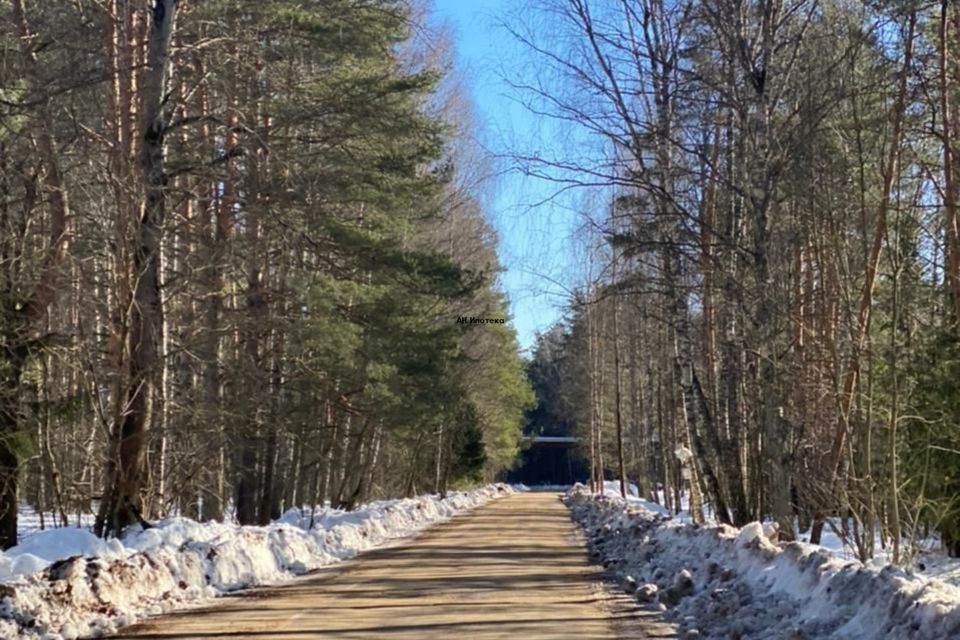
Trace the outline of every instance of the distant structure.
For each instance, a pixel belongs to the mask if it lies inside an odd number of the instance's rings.
[[[508,482],[530,485],[565,485],[587,481],[589,474],[586,462],[579,453],[576,437],[568,436],[554,436],[538,435],[524,438],[524,448],[520,455],[520,464],[508,474]]]
[[[516,467],[507,474],[507,481],[531,485],[566,485],[589,480],[589,467],[584,457],[582,443],[572,434],[577,433],[575,420],[571,412],[570,405],[562,395],[567,364],[562,361],[566,350],[565,344],[570,338],[563,323],[557,323],[546,332],[538,335],[534,352],[526,367],[527,376],[537,396],[537,404],[528,411],[522,437],[522,447]]]

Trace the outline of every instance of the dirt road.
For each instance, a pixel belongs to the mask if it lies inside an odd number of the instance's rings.
[[[287,585],[262,589],[219,600],[213,607],[160,617],[124,631],[118,638],[210,639],[215,638],[297,639],[314,638],[423,640],[440,639],[487,640],[657,638],[674,637],[669,628],[659,625],[651,614],[640,613],[624,597],[610,596],[601,588],[597,567],[591,566],[566,509],[555,494],[525,493],[502,499],[439,526],[401,546],[370,552],[355,560],[304,577]]]

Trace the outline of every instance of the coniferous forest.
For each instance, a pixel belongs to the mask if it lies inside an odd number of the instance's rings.
[[[497,286],[495,238],[484,210],[485,162],[475,143],[470,105],[450,68],[450,52],[442,38],[425,30],[420,8],[392,0],[264,1],[11,0],[0,5],[0,545],[16,545],[18,501],[54,516],[45,526],[64,526],[73,514],[96,512],[96,532],[111,536],[131,524],[174,513],[208,521],[231,513],[241,524],[266,523],[292,505],[331,503],[347,509],[365,500],[432,492],[491,479],[515,458],[524,411],[532,402],[514,332],[504,323],[458,325],[457,316],[506,318],[506,299]]]

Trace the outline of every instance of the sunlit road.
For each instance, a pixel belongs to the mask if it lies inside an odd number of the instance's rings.
[[[598,569],[588,563],[586,553],[564,506],[553,493],[524,493],[501,499],[435,528],[401,546],[370,552],[352,561],[304,577],[286,585],[247,592],[217,601],[214,606],[167,615],[124,630],[117,638],[245,638],[268,639],[320,638],[421,640],[426,639],[568,639],[674,637],[651,615],[636,610],[624,597],[610,597],[600,585]]]

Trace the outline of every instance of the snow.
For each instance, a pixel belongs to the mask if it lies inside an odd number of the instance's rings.
[[[660,514],[667,516],[672,515],[668,509],[657,503],[640,497],[638,486],[634,483],[628,481],[626,484],[627,492],[627,502],[630,506],[639,507]],[[620,497],[620,480],[610,480],[604,482],[603,493],[606,495]]]
[[[286,512],[277,522],[261,527],[221,523],[200,523],[183,517],[170,517],[145,530],[134,528],[121,539],[102,540],[79,526],[33,532],[19,545],[0,555],[0,639],[24,638],[65,639],[101,636],[142,618],[198,603],[241,588],[277,582],[354,556],[361,551],[387,544],[513,491],[505,485],[492,485],[472,491],[449,493],[446,498],[432,496],[376,502],[350,512],[328,509],[296,509]]]
[[[58,526],[60,522],[60,517],[49,511],[41,513],[28,504],[19,504],[18,523],[18,532],[22,539],[29,536],[43,528],[52,528]],[[91,513],[83,513],[81,514],[67,514],[67,524],[76,527],[93,527],[95,516]]]
[[[763,526],[760,522],[754,522],[743,527],[737,537],[737,541],[741,546],[745,546],[754,541],[766,538]]]
[[[620,480],[608,480],[603,482],[603,493],[620,496]],[[639,491],[637,485],[628,481],[626,484],[627,495],[631,497],[639,497]]]
[[[540,484],[528,486],[528,485],[521,483],[515,483],[511,485],[514,490],[518,492],[565,492],[570,489],[572,485],[568,484],[564,485],[558,484]]]
[[[960,560],[953,558],[948,558],[939,553],[929,553],[921,555],[917,560],[916,566],[924,575],[936,578],[942,581],[956,586],[960,586]]]
[[[928,537],[913,539],[904,538],[901,548],[914,556],[909,568],[912,573],[937,579],[960,588],[960,558],[948,558],[941,549],[941,539],[932,533]],[[816,547],[829,553],[834,557],[844,560],[858,560],[860,556],[855,541],[848,535],[843,535],[844,527],[840,518],[828,518],[825,523],[820,542]],[[688,524],[693,524],[694,520],[689,508],[689,494],[685,492],[680,496],[681,512],[674,514],[663,506],[665,498],[664,492],[658,489],[657,496],[661,504],[629,498],[631,506],[640,506]],[[892,552],[889,541],[884,542],[878,530],[873,541],[874,557],[867,561],[868,565],[878,570],[892,562]],[[779,525],[770,520],[763,520],[764,537],[773,538]],[[718,524],[714,513],[709,504],[703,506],[705,523],[712,525]],[[809,532],[801,532],[799,541],[807,543]]]
[[[882,563],[867,564],[836,557],[830,550],[803,543],[774,544],[761,522],[741,528],[693,525],[615,496],[592,496],[581,486],[569,491],[566,498],[576,520],[586,529],[595,559],[603,561],[622,583],[628,575],[639,585],[637,601],[656,601],[649,605],[664,612],[664,616],[679,627],[681,637],[751,640],[786,638],[794,640],[940,640],[960,637],[960,588]]]

